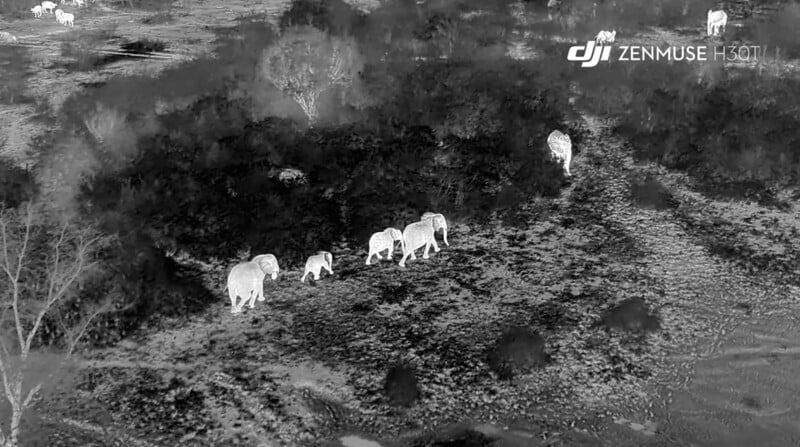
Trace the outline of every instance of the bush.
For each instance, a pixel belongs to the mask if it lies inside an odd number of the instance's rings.
[[[0,77],[3,81],[0,85],[0,103],[5,104],[16,104],[33,102],[33,99],[25,95],[27,80],[34,75],[31,65],[30,49],[24,46],[12,45],[0,45]],[[28,8],[27,2],[24,7]]]
[[[527,327],[514,327],[505,331],[492,347],[487,351],[487,362],[491,370],[496,373],[501,380],[508,380],[518,375],[527,374],[534,368],[543,366],[550,361],[550,356],[544,351],[545,343],[541,336]]]
[[[645,331],[652,331],[660,328],[660,323],[657,316],[651,315],[645,302],[640,298],[633,298],[624,301],[606,312],[601,318],[601,323],[606,327],[610,329],[615,328],[634,332]]]
[[[693,88],[681,90],[673,88],[651,91],[646,97],[655,121],[651,130],[638,128],[633,121],[638,117],[630,116],[625,131],[633,137],[639,157],[659,160],[667,166],[686,170],[707,184],[726,185],[737,184],[741,190],[740,196],[765,192],[773,187],[796,183],[800,177],[800,157],[790,149],[798,144],[798,135],[792,131],[800,122],[800,116],[789,98],[800,88],[800,82],[790,79],[768,79],[749,71],[742,73],[708,90]]]
[[[29,170],[18,168],[3,160],[0,160],[0,207],[15,208],[22,203],[31,200],[37,191],[37,186],[34,180],[33,174]]]
[[[677,206],[677,202],[672,196],[668,189],[663,186],[655,177],[648,175],[641,178],[634,179],[630,186],[630,192],[633,203],[643,208],[661,210],[674,208]]]
[[[339,0],[293,0],[290,8],[281,15],[279,22],[281,30],[296,26],[311,26],[336,36],[354,35],[360,32],[366,21],[366,15],[345,1]]]
[[[415,370],[410,366],[401,364],[397,364],[389,368],[384,383],[384,390],[391,405],[405,407],[410,407],[420,398],[420,393]]]

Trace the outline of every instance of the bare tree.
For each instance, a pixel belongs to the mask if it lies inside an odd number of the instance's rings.
[[[265,78],[294,99],[300,105],[312,126],[319,119],[318,99],[323,92],[335,86],[347,86],[351,84],[356,75],[364,65],[354,40],[330,36],[315,28],[308,26],[299,26],[287,29],[278,41],[264,51],[261,62],[260,71]]]
[[[0,377],[4,394],[11,408],[11,420],[7,431],[0,429],[0,447],[17,447],[22,413],[31,407],[39,392],[50,378],[32,373],[31,364],[36,362],[39,334],[47,318],[54,317],[59,307],[79,298],[79,289],[83,282],[99,271],[98,254],[110,242],[110,238],[102,235],[89,226],[79,226],[69,222],[58,224],[45,224],[37,206],[28,203],[16,209],[0,209],[0,321]],[[70,357],[89,326],[99,315],[114,310],[109,302],[104,302],[89,311],[78,323],[64,331],[64,348],[62,360]]]

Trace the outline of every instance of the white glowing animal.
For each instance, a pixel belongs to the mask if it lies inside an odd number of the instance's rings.
[[[423,259],[429,259],[429,255],[430,247],[433,246],[435,253],[440,251],[435,239],[435,232],[432,219],[427,219],[412,223],[406,226],[403,232],[403,256],[399,264],[401,267],[405,267],[406,259],[410,258],[412,260],[416,259],[415,251],[424,246]]]
[[[265,300],[263,289],[263,284],[265,277],[269,274],[272,280],[276,280],[279,272],[279,266],[276,257],[271,254],[269,254],[255,256],[251,261],[238,264],[234,266],[229,274],[227,282],[227,286],[232,306],[231,312],[235,314],[240,312],[246,302],[249,308],[253,308],[256,300],[261,301]],[[237,297],[239,297],[243,300],[237,304]]]
[[[63,13],[61,17],[62,17],[62,24],[72,27],[74,26],[74,15],[71,13]]]
[[[314,280],[319,280],[320,274],[323,268],[333,275],[332,266],[332,253],[321,251],[309,257],[305,265],[304,274],[301,278],[301,282],[303,282],[309,273],[313,274]]]
[[[433,223],[434,232],[443,231],[443,240],[445,245],[449,246],[449,243],[447,239],[447,233],[448,227],[446,219],[443,215],[438,213],[426,212],[421,217],[421,221],[430,219]]]
[[[41,7],[45,13],[53,13],[53,12],[57,5],[54,3],[50,1],[46,0],[41,3]]]
[[[728,16],[723,10],[713,11],[709,8],[707,15],[707,30],[708,36],[713,36],[719,35],[720,27],[724,33],[727,22]]]
[[[571,141],[569,136],[557,130],[555,130],[548,136],[547,141],[549,147],[554,158],[563,163],[563,166],[566,176],[571,176],[569,169],[572,156],[572,148]]]
[[[63,25],[64,24],[64,20],[63,17],[64,11],[60,9],[56,9],[55,12],[55,16],[58,22]]]
[[[616,30],[610,31],[601,30],[596,37],[596,41],[597,45],[603,45],[610,44],[614,43],[616,34]]]
[[[43,13],[43,10],[41,5],[37,5],[32,8],[31,9],[32,14],[33,13],[36,18],[41,17]]]
[[[396,241],[400,241],[402,245],[403,237],[401,231],[395,228],[387,228],[384,230],[373,234],[369,240],[369,252],[366,261],[366,265],[370,265],[371,256],[376,256],[380,260],[382,259],[380,253],[384,251],[388,250],[387,259],[392,259],[395,243]]]
[[[73,4],[79,7],[81,7],[85,6],[85,0],[74,0]]]
[[[17,37],[12,34],[8,32],[0,32],[0,41],[2,42],[13,43],[18,42],[18,41]]]

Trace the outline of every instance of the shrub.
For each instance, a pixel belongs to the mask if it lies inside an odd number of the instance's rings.
[[[20,204],[30,200],[38,189],[31,171],[14,166],[10,163],[0,159],[0,207],[15,208]]]
[[[487,362],[491,370],[497,374],[500,379],[508,380],[518,375],[527,374],[534,368],[543,366],[550,361],[550,356],[544,351],[545,343],[541,336],[527,327],[514,327],[506,330],[487,352]]]
[[[668,189],[663,186],[655,177],[648,175],[641,178],[634,179],[630,186],[630,192],[632,201],[638,206],[645,208],[660,210],[674,208],[677,204]]]
[[[384,390],[389,401],[393,406],[410,407],[420,398],[420,392],[414,368],[407,365],[397,364],[389,368],[384,383]]]
[[[340,36],[356,34],[360,32],[365,23],[366,15],[345,1],[339,0],[293,0],[290,8],[283,13],[279,20],[280,30],[296,26],[311,26],[335,36]]]
[[[615,328],[636,332],[641,331],[652,331],[660,328],[660,323],[658,317],[650,313],[646,304],[641,298],[633,298],[624,301],[606,312],[601,318],[601,323],[606,327],[610,329]]]

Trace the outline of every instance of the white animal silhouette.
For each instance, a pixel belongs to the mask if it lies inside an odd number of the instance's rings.
[[[321,251],[314,255],[310,256],[307,260],[305,267],[304,274],[301,278],[301,282],[303,282],[309,273],[313,274],[314,280],[319,280],[320,273],[323,268],[333,275],[332,266],[332,253]]]
[[[369,252],[366,261],[366,265],[370,265],[371,256],[376,256],[380,260],[382,259],[380,253],[384,251],[388,250],[387,259],[392,259],[395,243],[396,241],[400,241],[402,245],[403,238],[402,233],[399,229],[393,228],[387,228],[384,230],[373,234],[369,240]]]
[[[708,36],[713,36],[719,35],[720,27],[724,33],[727,22],[728,16],[723,10],[713,11],[709,8],[707,15],[707,30]]]
[[[443,231],[443,240],[446,245],[449,246],[449,243],[447,239],[447,233],[448,227],[446,219],[444,215],[437,213],[427,212],[422,215],[420,221],[424,220],[431,219],[433,223],[434,232]]]
[[[60,9],[56,9],[55,12],[55,16],[58,22],[63,25],[64,24],[64,20],[63,17],[64,11]]]
[[[85,0],[74,0],[73,4],[79,7],[85,6]]]
[[[555,129],[548,137],[547,142],[553,157],[563,163],[563,166],[566,176],[572,176],[569,170],[572,154],[572,148],[571,141],[569,136]]]
[[[596,43],[599,45],[611,44],[615,42],[616,30],[610,31],[601,30],[598,34],[596,38]]]
[[[36,18],[41,17],[43,13],[43,9],[42,9],[41,5],[37,5],[32,8],[31,9],[32,14],[33,13]]]
[[[8,32],[2,31],[4,32],[0,32],[0,41],[5,42],[11,43],[18,42],[18,41],[17,37],[12,34]]]
[[[72,27],[74,26],[74,15],[71,13],[63,13],[61,17],[62,21],[62,24]]]
[[[240,313],[245,303],[248,303],[248,307],[253,308],[256,300],[261,301],[265,300],[263,289],[263,282],[267,274],[271,275],[272,280],[276,280],[279,272],[279,268],[277,260],[275,256],[271,254],[255,256],[251,261],[238,264],[234,266],[229,274],[227,282],[227,286],[232,306],[231,312],[234,314]],[[241,297],[242,301],[237,305],[237,297]]]
[[[406,259],[410,258],[412,260],[416,259],[415,251],[424,246],[423,259],[429,259],[429,255],[430,247],[433,246],[435,253],[440,251],[435,239],[435,232],[432,219],[427,219],[412,223],[406,226],[403,232],[403,257],[399,263],[400,267],[405,267]]]
[[[54,3],[50,1],[46,0],[41,3],[41,6],[45,13],[53,13],[53,10],[58,6]]]

